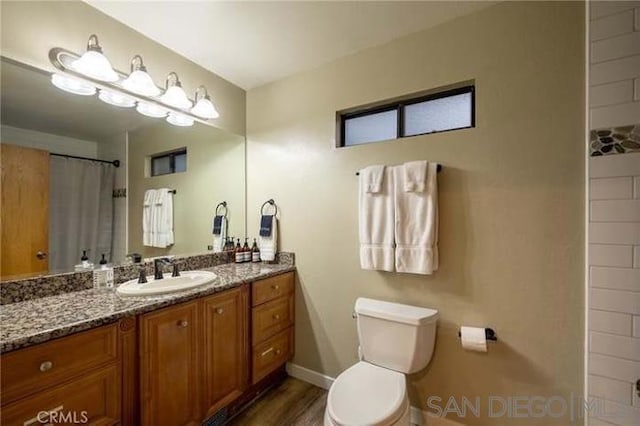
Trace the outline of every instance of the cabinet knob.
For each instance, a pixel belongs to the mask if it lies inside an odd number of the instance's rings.
[[[224,313],[224,312],[223,308],[216,308],[215,312],[218,314],[220,314]]]
[[[45,372],[51,370],[53,366],[53,363],[50,361],[45,361],[40,364],[39,369],[41,372]]]
[[[275,352],[276,357],[277,356],[281,354],[281,350],[279,349],[278,348]]]
[[[42,251],[38,251],[36,254],[37,259],[42,260],[46,259],[48,255],[47,253]]]
[[[273,317],[273,319],[278,320],[280,319],[280,315],[278,314],[274,314]]]
[[[184,328],[188,327],[189,324],[187,320],[182,320],[178,321],[178,326],[182,328]]]
[[[279,288],[279,285],[275,284],[277,285],[272,285],[272,289],[275,290],[279,290],[280,286]]]

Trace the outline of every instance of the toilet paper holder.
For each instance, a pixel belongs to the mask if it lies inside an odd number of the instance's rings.
[[[496,341],[498,340],[495,332],[492,328],[485,328],[485,335],[487,340],[490,341]],[[458,337],[461,337],[461,333],[462,332],[458,331]]]

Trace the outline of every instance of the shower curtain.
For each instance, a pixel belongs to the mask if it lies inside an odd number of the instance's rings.
[[[111,262],[114,202],[113,196],[115,168],[112,164],[54,156],[50,156],[49,242],[49,271],[71,270],[75,265],[80,263],[83,250],[87,250],[88,257],[95,264],[99,263],[102,253]]]

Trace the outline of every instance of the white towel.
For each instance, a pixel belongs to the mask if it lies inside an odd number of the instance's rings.
[[[426,184],[427,166],[427,161],[414,161],[412,162],[408,162],[403,165],[404,179],[405,179],[404,186],[404,192],[424,192]]]
[[[397,272],[421,274],[431,274],[438,269],[438,202],[437,179],[437,163],[428,163],[426,178],[426,185],[423,192],[405,192],[405,165],[394,167],[395,185],[395,237],[396,241],[395,264]]]
[[[259,235],[259,242],[260,256],[261,260],[266,261],[274,261],[277,250],[277,226],[278,220],[274,215],[272,223],[272,231],[270,236],[263,236]]]
[[[227,225],[225,216],[222,216],[221,221],[221,229],[220,234],[213,234],[213,251],[216,253],[222,252],[226,241],[226,233]]]
[[[360,171],[360,180],[364,186],[366,193],[380,193],[382,189],[382,185],[384,177],[385,165],[373,165],[365,168]]]
[[[395,219],[394,206],[394,179],[392,167],[373,166],[360,170],[359,189],[359,223],[360,257],[361,268],[371,270],[394,271],[394,223]],[[382,167],[381,179],[379,192],[370,192],[372,178],[370,173],[378,173],[378,167]]]
[[[156,196],[156,191],[152,189],[145,191],[143,205],[143,216],[142,220],[143,236],[143,245],[148,246],[152,246],[152,206],[154,203]]]

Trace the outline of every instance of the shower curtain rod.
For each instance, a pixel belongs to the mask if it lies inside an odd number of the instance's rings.
[[[61,154],[54,153],[50,153],[50,155],[55,156],[85,160],[98,162],[110,164],[117,168],[121,165],[119,160],[108,161],[110,160],[104,160],[78,156]]]

